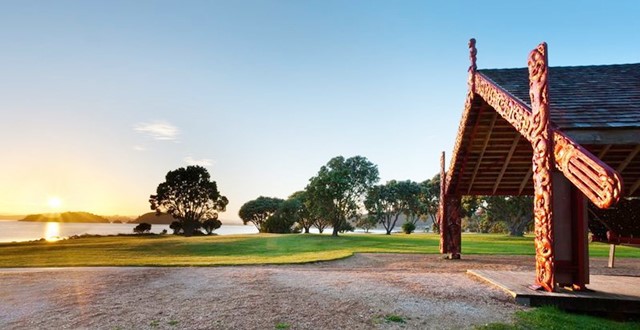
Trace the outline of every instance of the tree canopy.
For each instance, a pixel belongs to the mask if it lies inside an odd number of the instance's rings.
[[[412,181],[399,181],[392,180],[383,185],[376,185],[369,189],[367,196],[365,200],[365,205],[369,214],[375,218],[385,229],[388,236],[394,228],[401,214],[405,214],[408,219],[417,219],[419,214],[419,196],[421,192],[420,185]],[[415,222],[410,221],[415,226]]]
[[[523,236],[525,231],[530,227],[533,222],[533,198],[530,196],[485,196],[484,200],[488,221],[493,222],[500,222],[504,224],[508,230],[510,236]]]
[[[280,207],[284,201],[283,199],[271,197],[261,196],[254,200],[249,201],[242,205],[239,211],[239,216],[245,225],[250,222],[261,232],[265,232],[264,224]]]
[[[352,227],[348,224],[348,220],[357,218],[359,211],[362,207],[362,198],[369,188],[379,180],[378,167],[362,156],[356,156],[346,159],[342,155],[332,159],[325,165],[321,167],[317,175],[311,178],[306,190],[311,202],[311,211],[320,216],[329,220],[333,228],[333,236],[337,236],[339,232]]]
[[[185,168],[180,168],[168,172],[165,178],[165,182],[158,185],[155,195],[151,195],[149,201],[151,205],[151,209],[156,211],[157,214],[166,213],[171,215],[181,223],[185,236],[191,236],[196,229],[198,229],[205,220],[218,218],[218,212],[224,212],[229,202],[225,196],[222,196],[218,190],[216,182],[210,180],[210,175],[204,167],[200,166],[189,166]]]

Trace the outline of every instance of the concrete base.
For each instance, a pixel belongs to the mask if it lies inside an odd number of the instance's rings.
[[[561,288],[556,292],[537,291],[529,288],[533,282],[535,275],[530,272],[477,270],[467,270],[468,274],[501,288],[512,296],[518,304],[535,307],[539,306],[552,305],[564,310],[590,313],[609,314],[623,314],[640,315],[640,277],[625,276],[591,275],[587,291],[575,291]]]

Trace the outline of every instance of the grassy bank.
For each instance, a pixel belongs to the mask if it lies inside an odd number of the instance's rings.
[[[560,330],[567,329],[598,330],[613,329],[617,330],[636,329],[640,329],[640,322],[618,322],[599,317],[569,313],[565,312],[553,307],[542,307],[524,311],[515,312],[515,321],[513,324],[495,323],[477,328],[484,330],[510,330],[533,329],[539,329]]]
[[[439,237],[433,234],[391,235],[356,234],[346,235],[336,238],[326,235],[283,235],[259,234],[253,235],[207,236],[186,238],[172,235],[89,237],[53,242],[0,243],[0,267],[57,267],[80,266],[194,266],[299,263],[338,259],[350,256],[354,253],[374,252],[381,253],[415,253],[438,254]],[[464,254],[534,255],[533,241],[532,237],[516,238],[500,235],[477,234],[464,234],[462,241]],[[590,256],[608,256],[608,245],[595,243],[590,245]],[[618,257],[640,257],[640,250],[626,247],[619,247],[616,252]]]

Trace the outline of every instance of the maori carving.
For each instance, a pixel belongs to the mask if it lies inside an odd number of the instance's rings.
[[[593,204],[600,208],[608,208],[618,202],[622,195],[623,182],[619,174],[588,151],[575,143],[563,133],[555,131],[553,135],[554,141],[554,147],[555,165],[563,174],[591,200]]]
[[[446,223],[447,225],[445,230],[447,233],[447,251],[449,254],[448,259],[460,259],[461,245],[461,196],[457,195],[446,196],[446,204],[447,211],[446,216],[447,218]]]
[[[475,38],[471,38],[468,43],[470,55],[470,62],[471,62],[470,66],[468,70],[469,74],[468,82],[470,91],[475,93],[475,75],[477,68],[476,62],[477,50],[475,46],[476,42]]]
[[[550,137],[549,117],[547,48],[546,43],[542,43],[530,53],[528,61],[530,92],[532,115],[528,134],[533,148],[534,214],[536,261],[536,283],[547,291],[553,291],[555,286],[554,275],[554,260],[553,241],[552,186],[551,182],[552,148],[553,141]]]
[[[520,133],[531,143],[530,129],[531,123],[531,113],[528,106],[521,101],[512,96],[481,73],[481,72],[476,75],[476,93],[479,95]]]

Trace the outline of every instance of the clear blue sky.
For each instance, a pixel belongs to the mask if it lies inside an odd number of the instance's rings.
[[[477,38],[479,68],[524,67],[529,50],[542,41],[548,42],[551,66],[639,62],[640,54],[638,39],[640,5],[635,1],[526,2],[510,1],[59,1],[24,1],[0,1],[0,151],[0,213],[25,213],[54,211],[48,201],[57,196],[62,202],[60,210],[82,210],[102,214],[140,214],[148,210],[147,199],[169,170],[190,164],[205,164],[231,203],[221,219],[235,220],[240,205],[261,195],[285,198],[305,185],[331,157],[363,155],[379,166],[382,182],[390,179],[423,181],[438,172],[440,150],[451,152],[464,102],[468,61],[467,40]]]

